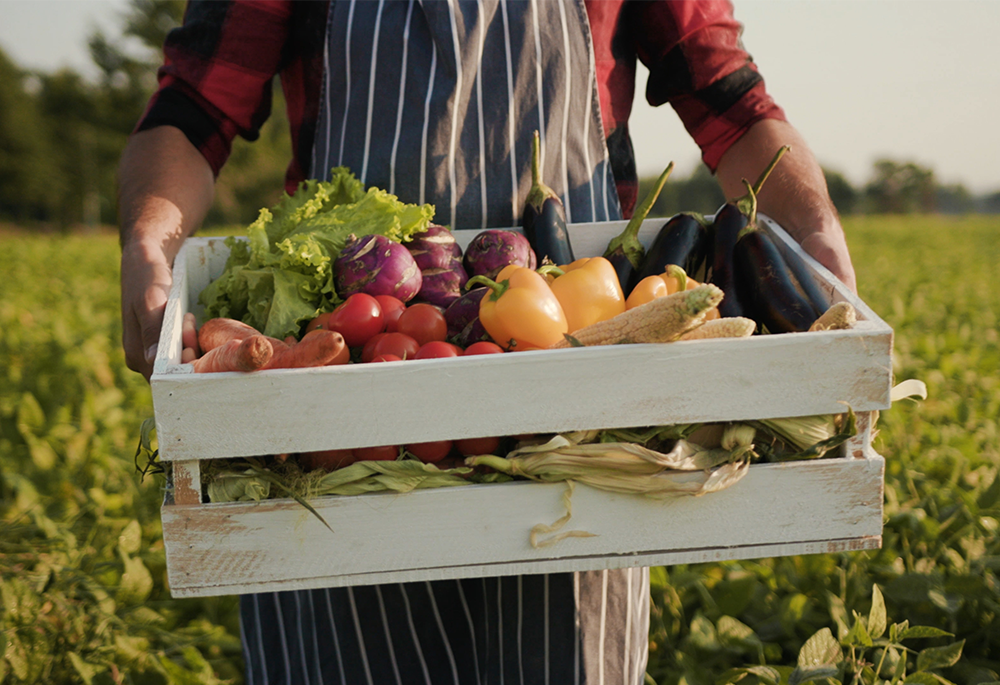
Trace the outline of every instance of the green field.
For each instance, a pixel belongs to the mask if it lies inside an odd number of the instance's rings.
[[[1000,222],[997,218],[865,217],[845,222],[862,296],[895,330],[895,376],[924,380],[930,393],[925,402],[901,401],[882,415],[875,447],[887,460],[884,540],[882,550],[653,569],[653,607],[649,677],[658,684],[712,685],[737,679],[858,683],[880,681],[971,684],[1000,681],[1000,440],[1000,347],[998,343]],[[120,346],[117,240],[112,235],[56,237],[9,231],[0,239],[0,465],[0,683],[242,683],[235,598],[172,600],[167,592],[159,515],[162,479],[138,476],[132,459],[141,421],[153,414],[148,386],[125,367]],[[883,600],[888,625],[909,623],[880,632]],[[900,647],[884,646],[891,636]]]

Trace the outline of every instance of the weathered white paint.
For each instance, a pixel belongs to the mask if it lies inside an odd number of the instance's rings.
[[[832,300],[849,300],[861,318],[854,330],[763,336],[750,338],[528,352],[504,355],[236,374],[196,374],[179,362],[182,317],[187,310],[202,314],[196,295],[222,272],[228,251],[221,238],[190,239],[178,258],[152,383],[161,459],[173,462],[173,494],[161,511],[172,595],[195,596],[375,583],[670,564],[877,548],[881,542],[884,460],[871,449],[871,412],[890,407],[892,331],[874,312],[807,255],[776,224],[762,219],[784,250],[799,252]],[[332,533],[294,500],[222,504],[200,504],[200,459],[493,435],[840,413],[847,403],[858,413],[859,434],[844,446],[841,457],[808,462],[753,465],[744,479],[722,493],[660,501],[578,487],[568,528],[597,533],[596,537],[567,539],[537,550],[527,543],[531,526],[560,518],[563,484],[512,483],[389,494],[320,498],[312,502],[334,529]],[[571,226],[576,254],[599,254],[626,222]],[[665,220],[646,221],[639,238],[648,245]],[[478,231],[455,231],[463,248]]]
[[[194,310],[198,292],[223,270],[226,250],[220,239],[190,239],[179,257],[152,388],[161,460],[233,457],[521,433],[838,413],[848,404],[857,411],[884,409],[890,405],[892,330],[812,259],[808,264],[835,299],[851,299],[862,319],[854,330],[680,342],[667,345],[611,346],[539,351],[493,356],[409,361],[404,364],[358,365],[250,373],[192,374],[190,365],[179,364],[182,312]],[[573,226],[573,238],[578,254],[599,254],[625,222]],[[641,237],[649,243],[663,220],[648,220]],[[773,227],[776,237],[799,250],[778,227]],[[456,231],[461,243],[477,231]]]
[[[177,597],[386,582],[608,568],[874,548],[880,545],[884,460],[875,454],[868,459],[832,459],[753,466],[742,480],[725,490],[700,497],[686,496],[662,501],[577,486],[572,499],[572,517],[565,529],[592,532],[595,537],[565,539],[537,550],[529,544],[530,529],[537,524],[550,524],[564,514],[561,499],[566,485],[523,482],[419,491],[403,494],[386,493],[314,499],[312,503],[334,531],[292,500],[163,507],[163,524],[171,592]]]

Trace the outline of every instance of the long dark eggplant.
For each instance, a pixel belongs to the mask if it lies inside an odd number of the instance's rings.
[[[693,212],[684,212],[671,217],[658,232],[646,253],[640,269],[634,273],[628,287],[629,292],[643,279],[649,276],[662,274],[668,265],[673,264],[682,267],[687,274],[696,275],[706,259],[712,242],[710,233],[711,223],[703,215]]]
[[[740,234],[748,225],[756,223],[756,196],[773,169],[784,154],[789,150],[789,146],[782,146],[753,186],[743,179],[748,191],[746,195],[728,202],[719,209],[714,217],[712,231],[714,240],[711,282],[724,291],[723,299],[718,307],[721,317],[747,316],[747,313],[736,277],[734,262],[734,251]]]
[[[539,132],[535,130],[532,153],[532,179],[533,183],[526,200],[522,217],[522,226],[524,234],[535,253],[540,264],[547,259],[556,265],[565,265],[575,261],[566,222],[564,205],[558,195],[541,180]]]
[[[736,282],[750,318],[771,333],[798,332],[807,331],[822,312],[816,308],[805,293],[771,238],[756,223],[747,226],[738,238],[734,252],[734,261]]]
[[[813,278],[805,261],[794,252],[789,250],[782,253],[784,260],[801,291],[808,299],[816,311],[821,314],[827,310],[831,305],[829,298],[824,294]]]
[[[610,261],[615,270],[626,298],[635,284],[634,275],[641,267],[645,256],[645,248],[638,239],[638,233],[644,221],[659,195],[666,181],[673,169],[674,163],[670,162],[651,190],[636,208],[631,218],[622,233],[610,240],[603,257]]]

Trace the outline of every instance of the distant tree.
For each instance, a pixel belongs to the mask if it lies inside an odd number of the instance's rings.
[[[981,211],[990,214],[1000,214],[1000,190],[984,197],[981,201]]]
[[[824,167],[823,171],[827,185],[829,194],[838,212],[842,215],[852,214],[856,212],[858,207],[859,192],[841,173]]]
[[[934,211],[936,198],[934,174],[932,170],[918,165],[913,162],[902,163],[887,159],[881,159],[874,163],[874,178],[866,187],[865,192],[869,210],[874,213],[886,213],[899,214]]]
[[[50,143],[40,117],[34,96],[25,89],[25,81],[29,74],[20,69],[0,49],[0,218],[13,221],[45,220],[55,199],[62,193],[61,178],[55,171]]]
[[[935,186],[935,205],[938,212],[945,214],[965,214],[975,212],[977,208],[977,200],[963,184],[959,183],[945,186]]]

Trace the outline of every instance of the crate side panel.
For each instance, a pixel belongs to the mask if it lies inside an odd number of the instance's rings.
[[[523,433],[840,413],[846,402],[858,412],[888,407],[890,346],[887,335],[845,331],[733,340],[688,341],[664,345],[613,346],[376,365],[358,365],[248,374],[166,375],[152,385],[162,460],[243,456]]]
[[[312,501],[333,532],[297,503],[285,500],[248,504],[164,506],[162,516],[171,587],[184,588],[276,582],[366,573],[537,561],[575,557],[597,558],[666,550],[679,551],[877,536],[881,534],[883,460],[876,458],[868,460],[838,459],[752,466],[743,480],[725,490],[700,497],[681,497],[661,501],[578,486],[572,498],[572,517],[565,529],[593,533],[593,537],[567,539],[537,550],[529,544],[529,531],[537,524],[550,524],[565,514],[561,502],[565,484],[513,483],[389,494],[323,498]]]

